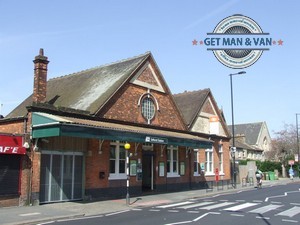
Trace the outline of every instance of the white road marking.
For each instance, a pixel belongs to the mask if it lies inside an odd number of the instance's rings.
[[[234,202],[223,202],[225,203],[221,203],[209,206],[198,208],[201,209],[210,210],[214,209],[219,208],[230,205],[235,204]]]
[[[202,203],[197,203],[189,205],[177,207],[177,208],[184,209],[188,209],[198,207],[207,205],[215,203],[213,202],[200,202]]]
[[[286,192],[282,195],[272,196],[266,198],[265,201],[266,202],[271,198],[275,198],[284,197],[291,193],[295,193],[300,192],[300,187],[298,191],[294,191]]]
[[[231,216],[240,217],[244,217],[244,215],[240,214],[230,214]]]
[[[142,209],[138,208],[133,208],[130,210],[135,211],[142,211]]]
[[[164,224],[167,225],[171,225],[184,224],[190,223],[193,221],[184,221],[182,222],[173,223],[169,224]]]
[[[289,222],[294,223],[298,223],[298,221],[294,220],[290,220],[282,219],[283,222]]]
[[[199,213],[199,211],[187,211],[187,213]]]
[[[195,202],[186,201],[188,202],[183,202],[172,204],[166,205],[158,206],[155,208],[169,208],[178,206],[190,204]]]
[[[195,222],[201,219],[210,214],[217,215],[221,214],[220,213],[214,212],[208,212],[210,213],[206,213],[201,216],[200,216],[193,220],[193,222]]]
[[[285,216],[292,217],[300,213],[300,207],[294,206],[296,207],[293,207],[289,209],[279,213],[274,216]]]
[[[278,208],[282,206],[283,205],[273,205],[272,204],[262,207],[249,211],[251,213],[257,213],[262,214],[267,212]]]
[[[256,216],[257,219],[270,220],[270,217],[268,217]]]
[[[113,213],[107,214],[104,216],[110,216],[119,214],[131,211],[129,210],[124,210],[122,211],[115,212]]]
[[[48,222],[36,224],[39,225],[44,225],[54,223],[56,221],[50,221]]]
[[[19,216],[25,217],[26,216],[30,216],[39,215],[42,213],[34,212],[33,213],[19,214]]]
[[[247,208],[253,206],[257,205],[257,203],[246,203],[239,205],[224,209],[226,211],[239,211],[239,210]]]
[[[279,202],[271,201],[271,204],[282,204],[282,202]]]
[[[150,209],[149,211],[158,212],[162,210],[156,209]]]
[[[300,203],[289,203],[292,205],[296,205],[300,206]]]

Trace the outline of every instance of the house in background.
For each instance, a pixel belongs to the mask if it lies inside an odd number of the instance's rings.
[[[182,114],[189,131],[193,132],[196,135],[201,135],[206,134],[213,142],[213,146],[210,148],[206,148],[205,151],[197,149],[194,149],[195,158],[200,165],[200,169],[202,170],[201,179],[208,181],[214,181],[219,174],[219,180],[230,181],[231,178],[230,163],[229,144],[231,136],[222,112],[218,107],[216,102],[210,89],[202,89],[204,90],[192,91],[187,91],[174,95],[174,98]]]
[[[29,143],[28,148],[22,159],[19,168],[19,192],[12,196],[0,196],[8,202],[16,202],[20,205],[80,200],[86,198],[96,200],[126,197],[127,188],[130,183],[130,195],[139,195],[145,192],[164,192],[185,190],[197,187],[200,181],[206,178],[212,179],[216,168],[220,170],[223,179],[230,179],[227,163],[228,159],[229,137],[223,118],[210,92],[195,100],[198,107],[194,108],[191,117],[183,118],[167,85],[150,51],[138,56],[64,76],[47,80],[48,60],[42,48],[34,60],[34,92],[9,114],[0,120],[0,132],[21,135],[24,143]],[[129,150],[124,149],[127,142],[131,145]],[[198,162],[206,173],[202,175]]]
[[[264,155],[267,152],[271,150],[271,139],[266,122],[259,122],[255,123],[238,124],[234,125],[234,129],[237,150],[236,151],[235,156],[237,160],[247,160],[245,159],[254,160],[258,160],[262,161],[265,160]],[[229,129],[232,130],[232,126],[229,126]]]
[[[256,160],[263,161],[264,159],[264,157],[263,150],[253,147],[245,143],[245,137],[243,136],[236,136],[235,143],[236,150],[235,155],[235,159],[237,163],[242,160]],[[232,145],[232,140],[231,143]]]

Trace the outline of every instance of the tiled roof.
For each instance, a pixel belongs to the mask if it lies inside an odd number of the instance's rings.
[[[93,115],[97,112],[102,105],[116,92],[142,62],[152,53],[146,52],[145,54],[113,63],[93,68],[68,75],[50,79],[47,83],[47,102],[58,108],[62,107],[88,111]],[[4,118],[13,118],[21,116],[25,116],[27,112],[26,107],[32,105],[32,95],[31,95],[9,114]]]
[[[193,121],[195,117],[198,113],[204,103],[205,100],[210,91],[210,89],[202,89],[204,90],[192,91],[186,91],[182,93],[176,94],[173,95],[176,103],[182,114],[187,125],[190,125]]]
[[[245,142],[250,145],[256,145],[261,129],[263,125],[263,122],[258,122],[256,123],[238,124],[234,125],[235,136],[239,134],[243,134],[245,137]],[[229,129],[232,130],[232,126],[229,126]]]

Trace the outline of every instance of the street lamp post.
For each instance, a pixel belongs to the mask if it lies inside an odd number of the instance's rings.
[[[297,148],[298,162],[298,177],[300,177],[300,166],[299,151],[299,133],[298,129],[299,131],[298,127],[299,129],[298,122],[298,115],[300,115],[300,113],[296,113],[296,124],[297,138]]]
[[[231,103],[232,121],[232,144],[231,153],[233,161],[233,185],[235,189],[236,187],[236,173],[235,156],[235,151],[236,149],[235,144],[235,140],[234,123],[234,115],[233,98],[233,89],[232,80],[232,76],[237,75],[241,75],[247,73],[244,71],[239,71],[241,72],[230,74],[229,73],[230,78],[231,96]]]
[[[129,188],[130,181],[129,166],[129,162],[130,152],[129,154],[130,147],[131,147],[129,143],[126,143],[124,146],[124,147],[127,151],[126,156],[126,173],[127,177],[126,190],[126,205],[130,205],[130,201]]]

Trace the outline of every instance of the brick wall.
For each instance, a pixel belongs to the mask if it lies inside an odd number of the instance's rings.
[[[103,116],[105,118],[125,121],[138,123],[143,124],[147,124],[147,120],[142,116],[141,110],[141,106],[138,106],[138,101],[141,96],[148,91],[143,88],[134,85],[130,85],[122,95],[116,96],[113,100],[114,104],[111,106]],[[151,92],[157,100],[160,108],[160,110],[156,112],[155,118],[151,122],[152,125],[163,127],[171,128],[180,130],[184,130],[185,127],[171,100],[170,96],[162,93],[156,92]]]
[[[223,167],[224,175],[220,175],[219,178],[221,180],[228,180],[231,178],[230,173],[230,163],[229,146],[229,142],[227,141],[223,141]],[[219,156],[217,151],[218,149],[219,140],[215,140],[214,145],[213,143],[214,148],[213,155],[213,161],[214,171],[215,173],[215,169],[218,168],[220,172],[219,165]],[[199,154],[199,162],[204,163],[205,163],[205,149],[200,149]],[[215,176],[214,175],[212,176],[205,176],[205,180],[207,181],[211,181],[215,180]],[[203,180],[203,179],[204,178],[200,179]]]
[[[23,134],[24,130],[24,120],[15,120],[17,121],[6,122],[2,122],[0,125],[0,133],[8,133],[12,134],[14,133],[19,134]]]
[[[148,92],[148,88],[129,83],[123,87],[123,89],[119,90],[110,101],[101,111],[98,116],[105,118],[137,123],[143,124],[147,124],[148,122],[142,115],[141,110],[141,106],[137,105],[141,96]],[[160,83],[165,91],[165,93],[153,90],[150,90],[151,96],[152,94],[157,101],[159,106],[159,112],[156,107],[156,113],[155,117],[151,121],[151,125],[181,130],[185,130],[186,128],[183,120],[174,102],[171,94],[166,86],[164,81],[159,75],[160,73],[155,66],[154,62],[150,62]],[[157,84],[157,81],[151,76],[151,72],[148,68],[143,71],[139,77],[145,82],[149,83],[150,85]]]

